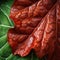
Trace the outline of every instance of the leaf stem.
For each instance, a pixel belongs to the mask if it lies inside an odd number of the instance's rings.
[[[0,26],[4,27],[13,28],[15,27],[12,26],[2,25],[2,23]]]

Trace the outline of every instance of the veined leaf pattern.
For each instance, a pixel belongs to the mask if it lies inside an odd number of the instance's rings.
[[[48,55],[47,58],[49,60],[60,60],[60,53],[59,55],[60,46],[57,44],[60,44],[59,39],[60,41],[60,21],[59,23],[60,17],[59,19],[60,15],[60,11],[59,13],[60,7],[60,0],[15,0],[15,1],[11,9],[10,16],[10,17],[14,23],[14,28],[10,29],[9,28],[8,35],[8,41],[12,49],[13,54],[16,55],[18,54],[19,55],[23,57],[24,56],[28,55],[31,51],[32,50],[35,52],[38,57],[42,58],[44,56]]]
[[[33,54],[31,54],[25,57],[14,56],[12,53],[11,48],[7,41],[7,33],[9,29],[14,27],[14,25],[10,18],[9,19],[9,15],[11,7],[11,6],[14,0],[1,0],[0,3],[0,60],[33,60],[31,59],[36,60],[40,60]]]

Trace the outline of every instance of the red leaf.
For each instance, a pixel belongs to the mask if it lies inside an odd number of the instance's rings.
[[[60,40],[59,42],[60,38],[60,20],[59,22],[60,18],[60,11],[59,13],[60,9],[60,1],[58,0],[59,1],[53,0],[37,0],[39,1],[35,0],[15,0],[15,1],[11,9],[10,16],[10,17],[13,21],[15,25],[15,27],[10,29],[9,28],[8,35],[8,41],[10,45],[12,48],[12,50],[15,55],[17,54],[23,57],[24,56],[28,55],[32,49],[34,50],[37,56],[41,58],[46,55],[48,55],[47,58],[49,60],[60,60],[60,44],[59,46]]]

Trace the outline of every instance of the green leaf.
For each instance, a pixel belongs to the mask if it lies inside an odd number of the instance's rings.
[[[3,35],[0,39],[0,49],[7,41],[6,42],[7,39],[7,35]]]
[[[6,59],[0,56],[0,60],[4,60]]]
[[[38,59],[34,53],[32,53],[25,57],[16,56],[12,54],[11,48],[8,43],[7,40],[7,33],[9,29],[9,28],[13,28],[14,26],[13,22],[12,21],[11,19],[10,21],[9,15],[11,6],[13,2],[13,0],[1,0],[0,3],[0,60],[41,60],[39,59]]]

